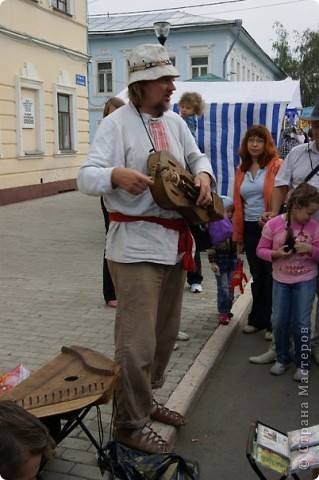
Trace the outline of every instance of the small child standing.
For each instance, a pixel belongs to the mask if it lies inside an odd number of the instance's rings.
[[[198,122],[197,121],[197,117],[202,115],[204,111],[205,107],[205,103],[201,95],[196,92],[185,92],[181,97],[179,101],[179,106],[180,114],[187,124],[196,142],[196,135]]]
[[[316,291],[317,265],[319,258],[319,224],[310,217],[319,209],[319,194],[316,188],[306,183],[302,183],[291,194],[287,202],[287,212],[270,219],[263,228],[262,235],[257,248],[257,255],[264,260],[272,262],[273,266],[273,299],[272,324],[276,347],[276,362],[269,372],[274,375],[282,375],[290,366],[291,361],[289,332],[292,332],[295,350],[295,361],[296,371],[293,377],[295,381],[308,381],[310,360],[311,314]]]
[[[234,296],[231,290],[230,286],[235,267],[237,260],[237,248],[230,235],[229,238],[208,250],[208,259],[211,265],[211,269],[215,275],[217,284],[217,301],[219,317],[219,324],[228,325],[229,321],[232,316],[231,309],[233,304]],[[225,214],[231,221],[234,211],[234,203],[233,199],[227,196],[221,196],[224,206]]]

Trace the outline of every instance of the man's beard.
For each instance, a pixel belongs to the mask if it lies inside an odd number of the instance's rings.
[[[169,102],[165,103],[163,102],[159,102],[153,106],[154,111],[156,112],[156,116],[162,116],[164,112],[168,111],[170,107],[170,103]]]

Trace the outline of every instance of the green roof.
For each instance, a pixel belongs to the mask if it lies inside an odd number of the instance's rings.
[[[185,81],[192,82],[196,81],[203,82],[224,82],[228,81],[228,80],[211,73],[208,73],[208,74],[197,77],[187,80]]]

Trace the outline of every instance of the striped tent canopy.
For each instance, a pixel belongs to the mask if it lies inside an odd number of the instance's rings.
[[[173,109],[178,112],[178,100],[184,92],[195,91],[201,94],[206,104],[204,115],[198,119],[198,145],[211,159],[212,167],[217,179],[218,193],[225,195],[232,195],[235,170],[240,160],[237,153],[241,140],[246,131],[251,125],[260,123],[266,125],[278,146],[281,128],[285,116],[286,108],[301,108],[300,91],[299,81],[288,79],[281,81],[247,82],[196,82],[192,83],[175,81],[176,90],[172,97]]]

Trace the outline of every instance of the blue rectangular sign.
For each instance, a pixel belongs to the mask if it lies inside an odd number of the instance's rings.
[[[86,77],[82,75],[76,74],[76,83],[77,85],[86,86]]]

